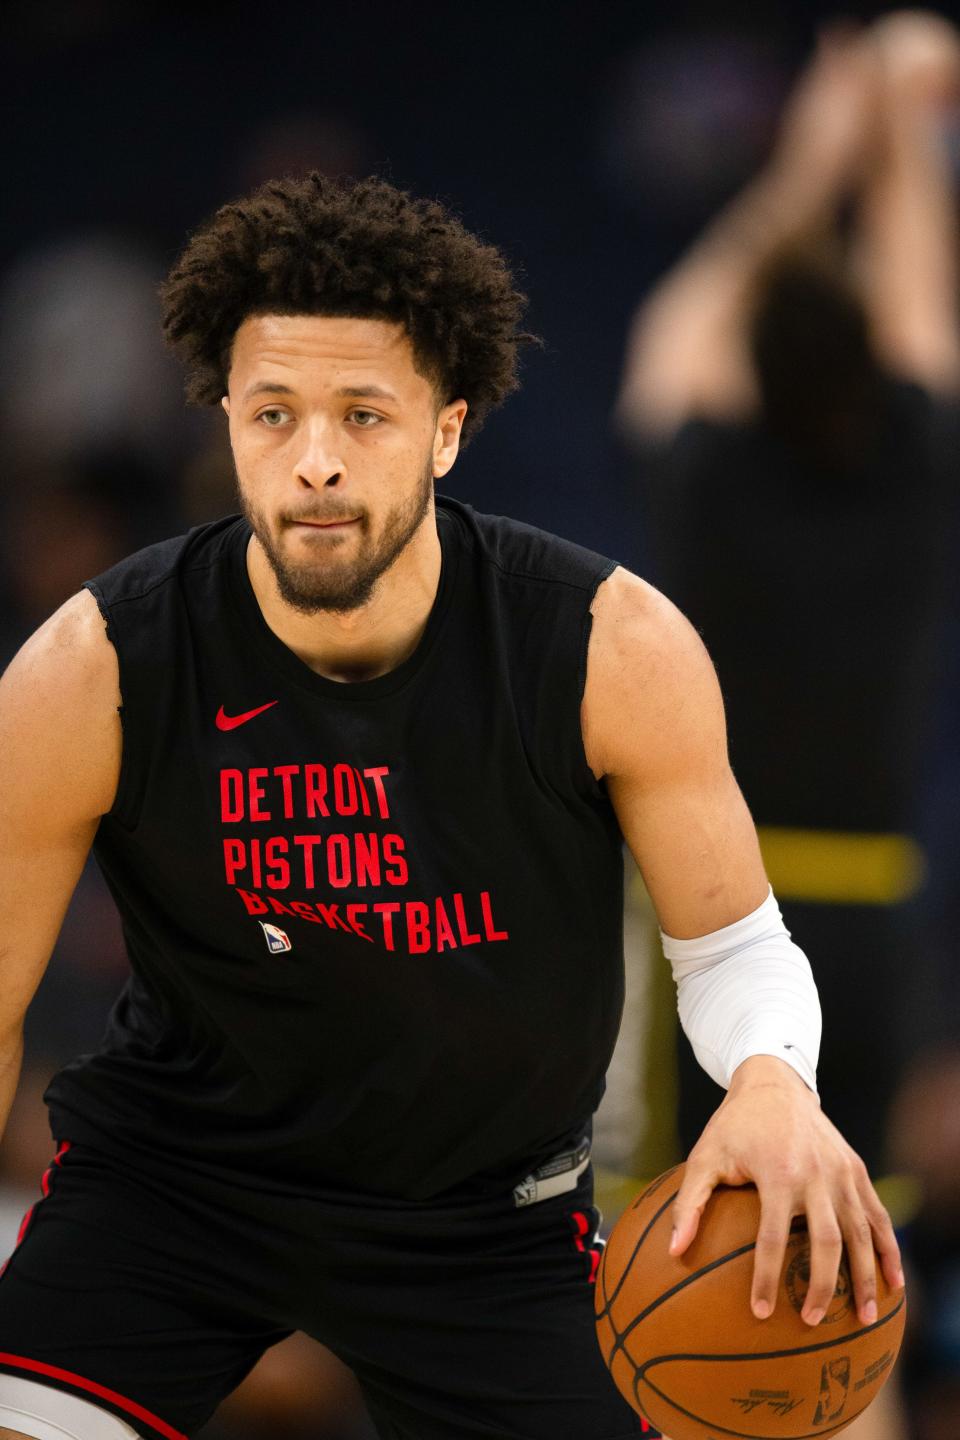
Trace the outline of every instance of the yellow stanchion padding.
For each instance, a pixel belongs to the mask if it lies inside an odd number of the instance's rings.
[[[922,887],[926,868],[922,847],[909,836],[891,833],[867,833],[767,827],[758,828],[761,850],[770,883],[778,899],[805,902],[857,905],[893,905],[908,900]]]

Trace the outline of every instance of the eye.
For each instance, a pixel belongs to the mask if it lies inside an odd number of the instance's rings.
[[[380,423],[383,417],[374,412],[360,409],[356,409],[350,412],[350,418],[362,428],[374,428],[376,424]]]
[[[285,421],[290,418],[285,410],[277,408],[270,408],[260,413],[257,417],[257,421],[264,424],[268,428],[280,428]]]

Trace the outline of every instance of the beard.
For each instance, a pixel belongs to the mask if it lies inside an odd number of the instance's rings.
[[[378,540],[372,537],[369,513],[332,498],[324,503],[319,496],[313,508],[280,517],[280,532],[297,521],[330,522],[355,518],[359,534],[359,549],[352,561],[338,561],[337,554],[347,537],[319,540],[316,557],[295,561],[285,554],[279,539],[272,531],[264,514],[253,507],[238,486],[243,512],[265,554],[275,578],[281,598],[299,612],[310,615],[322,612],[348,613],[368,604],[379,580],[411,542],[429,511],[434,489],[432,457],[423,470],[414,494],[389,512]]]

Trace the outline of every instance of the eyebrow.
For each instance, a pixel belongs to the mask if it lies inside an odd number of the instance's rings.
[[[376,384],[359,386],[345,386],[337,390],[336,395],[340,398],[376,398],[396,402],[397,398],[394,393]],[[296,393],[292,388],[282,383],[264,380],[256,383],[245,392],[244,401],[260,393],[291,395]]]

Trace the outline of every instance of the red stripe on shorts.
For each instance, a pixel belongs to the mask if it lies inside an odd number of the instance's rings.
[[[71,1141],[63,1141],[60,1145],[52,1162],[41,1178],[41,1189],[44,1199],[49,1196],[51,1177],[54,1169],[61,1165],[62,1158],[71,1148]]]
[[[0,1352],[0,1364],[39,1374],[65,1383],[107,1402],[148,1425],[169,1440],[189,1440],[185,1436],[144,1407],[112,1390],[95,1382],[60,1368],[19,1356]]]
[[[601,1248],[592,1246],[588,1249],[585,1242],[590,1233],[590,1220],[585,1212],[571,1212],[570,1217],[575,1232],[574,1241],[577,1250],[583,1254],[589,1254],[591,1261],[589,1283],[594,1284],[601,1256]],[[659,1435],[644,1416],[638,1416],[641,1426],[641,1433],[650,1436],[652,1440],[656,1440]]]
[[[40,1187],[43,1198],[48,1198],[50,1191],[51,1179],[54,1169],[61,1165],[62,1157],[71,1149],[71,1142],[65,1140],[60,1145],[53,1160],[41,1178]],[[27,1234],[38,1207],[43,1202],[37,1201],[28,1209],[21,1222],[14,1247],[14,1251],[21,1245]],[[0,1267],[0,1277],[6,1268],[10,1257]]]
[[[590,1232],[590,1222],[588,1216],[583,1212],[573,1212],[571,1216],[575,1231],[575,1244],[578,1251],[584,1254],[589,1254],[591,1262],[588,1283],[593,1284],[595,1280],[601,1256],[601,1250],[596,1247],[587,1248],[585,1241]]]

